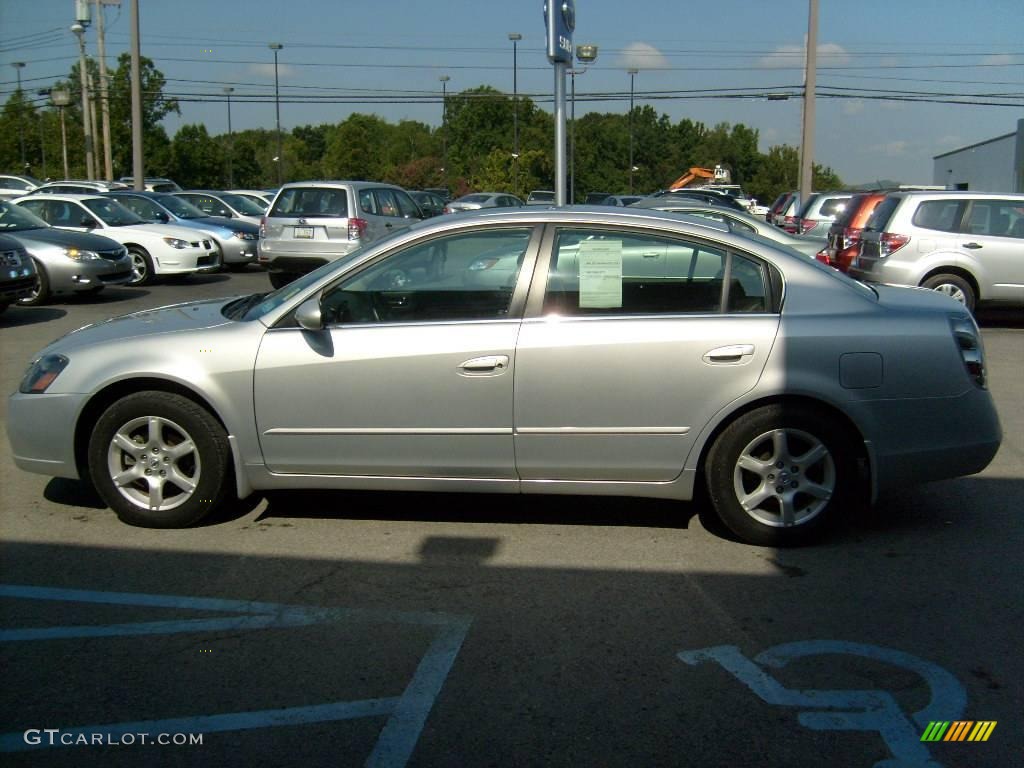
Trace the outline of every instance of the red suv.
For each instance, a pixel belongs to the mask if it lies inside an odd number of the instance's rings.
[[[862,231],[868,219],[877,206],[887,196],[885,191],[856,194],[847,204],[845,209],[832,224],[828,232],[826,245],[817,255],[817,259],[846,273],[850,265],[858,253]]]

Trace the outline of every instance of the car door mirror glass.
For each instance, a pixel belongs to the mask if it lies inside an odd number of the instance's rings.
[[[90,216],[83,216],[80,221],[80,226],[91,229],[98,226],[98,222]]]
[[[318,295],[303,302],[295,311],[295,318],[300,327],[306,330],[314,331],[324,329],[319,296]]]

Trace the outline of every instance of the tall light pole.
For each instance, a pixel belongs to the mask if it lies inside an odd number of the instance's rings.
[[[633,127],[634,95],[634,81],[635,77],[638,73],[638,69],[634,68],[627,70],[630,77],[629,127],[629,192],[632,196],[633,190],[634,158],[634,131]]]
[[[446,75],[442,75],[438,77],[442,85],[442,136],[443,156],[442,163],[443,185],[447,193],[450,194],[448,186],[447,137],[447,106],[446,87],[450,77]]]
[[[144,190],[145,167],[143,141],[141,70],[141,54],[139,0],[131,0],[130,27],[130,83],[132,124],[131,128],[133,188],[139,191]]]
[[[64,108],[71,103],[71,92],[65,89],[52,89],[50,92],[50,98],[53,104],[58,107],[61,127],[62,151],[64,175],[63,178],[69,178],[69,170],[67,148],[67,141],[64,114]]]
[[[24,129],[23,98],[21,80],[21,69],[26,66],[25,62],[16,61],[11,63],[11,66],[15,68],[17,75],[17,93],[19,105],[18,118],[18,124],[21,164],[23,172],[27,168],[24,138]]]
[[[270,43],[269,48],[273,51],[274,57],[275,99],[277,143],[277,180],[279,187],[283,182],[283,175],[282,168],[283,162],[280,117],[279,87],[278,64],[278,53],[284,46],[279,43]]]
[[[82,117],[87,179],[91,180],[95,179],[95,169],[93,153],[93,137],[90,125],[90,105],[84,37],[86,27],[81,23],[77,21],[69,28],[78,39],[80,54],[79,66],[80,70],[80,83],[82,99]]]
[[[580,70],[570,69],[571,83],[571,104],[569,150],[569,195],[568,202],[573,205],[576,201],[575,192],[575,168],[574,159],[576,143],[575,138],[575,78],[577,74],[584,74],[587,70],[587,66],[591,64],[596,60],[598,49],[596,45],[587,44],[576,46],[576,58],[585,65]]]
[[[507,38],[513,42],[513,134],[513,172],[514,176],[513,195],[519,196],[518,183],[519,155],[518,108],[517,69],[517,44],[522,38],[521,33],[509,33]]]
[[[234,90],[234,87],[227,86],[222,89],[227,98],[227,123],[229,136],[228,149],[228,184],[229,188],[234,188],[233,171],[233,139],[231,115],[231,94]]]

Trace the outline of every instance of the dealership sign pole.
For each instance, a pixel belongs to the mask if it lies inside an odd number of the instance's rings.
[[[573,46],[572,35],[575,25],[575,15],[574,0],[544,0],[544,14],[547,31],[547,55],[554,68],[555,136],[555,203],[559,206],[566,205],[566,182],[567,178],[566,147],[566,73],[573,60]]]

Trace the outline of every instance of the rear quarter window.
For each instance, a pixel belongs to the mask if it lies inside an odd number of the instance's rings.
[[[834,217],[844,211],[850,203],[850,198],[846,197],[838,197],[825,199],[820,208],[820,216]]]

